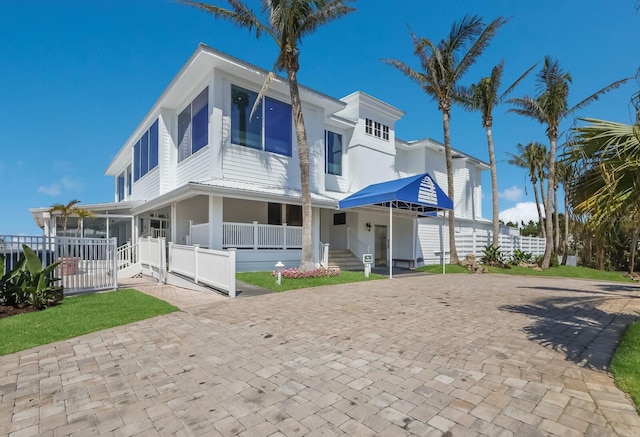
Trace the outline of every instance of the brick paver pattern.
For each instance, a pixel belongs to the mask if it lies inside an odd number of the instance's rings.
[[[600,284],[577,280],[481,275],[451,275],[410,277],[271,294],[248,299],[216,299],[179,312],[0,357],[0,435],[21,436],[111,435],[116,436],[196,435],[217,436],[375,436],[507,436],[513,435],[604,436],[640,434],[640,419],[629,399],[615,386],[606,366],[622,330],[639,314],[639,287],[623,284]]]

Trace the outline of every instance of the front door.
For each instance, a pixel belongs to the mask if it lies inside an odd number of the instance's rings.
[[[388,241],[387,226],[385,225],[375,225],[375,266],[378,267],[387,265],[387,246]]]

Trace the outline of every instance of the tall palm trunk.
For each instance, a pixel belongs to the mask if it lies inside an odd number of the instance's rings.
[[[547,190],[547,197],[544,202],[545,206],[546,247],[541,267],[544,269],[549,268],[551,257],[554,251],[553,244],[553,222],[552,199],[555,180],[555,165],[556,143],[557,137],[554,133],[550,133],[549,136],[550,144],[550,148],[547,161],[548,163]]]
[[[286,68],[289,84],[294,122],[298,146],[299,162],[301,181],[302,211],[302,256],[300,270],[305,271],[314,269],[315,265],[313,260],[312,241],[312,212],[310,186],[309,167],[309,154],[308,145],[297,79],[297,72],[299,68],[297,54],[293,52],[289,52],[286,61]]]
[[[558,251],[560,243],[560,238],[559,215],[558,192],[558,184],[556,183],[554,187],[554,226],[555,230],[554,239],[554,253],[558,255]]]
[[[636,256],[637,249],[638,245],[638,241],[640,232],[640,228],[636,227],[632,232],[631,241],[630,252],[630,256],[629,269],[630,273],[634,273]]]
[[[541,230],[542,236],[543,237],[547,236],[546,235],[546,231],[544,225],[543,217],[541,208],[540,199],[538,192],[538,186],[537,179],[532,179],[532,184],[534,193],[534,197],[536,205],[539,221],[539,225]]]
[[[564,228],[563,251],[563,256],[561,264],[566,265],[568,257],[568,249],[569,227],[569,204],[568,197],[566,191],[566,180],[565,182],[564,205],[565,212],[564,217]]]
[[[491,124],[486,124],[486,132],[488,144],[492,190],[492,206],[493,228],[493,234],[492,243],[494,247],[498,247],[499,243],[499,215],[498,194],[497,173],[494,148],[492,136],[492,128]]]
[[[450,109],[442,109],[443,119],[443,126],[445,147],[445,151],[447,174],[447,185],[449,198],[454,202],[454,186],[453,165],[453,161],[450,140],[450,129],[449,125],[450,113]],[[456,248],[455,239],[455,214],[454,209],[450,209],[448,216],[448,222],[450,261],[451,264],[457,264],[459,261]]]

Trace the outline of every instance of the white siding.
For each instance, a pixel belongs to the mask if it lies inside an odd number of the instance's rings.
[[[188,183],[189,182],[196,182],[205,180],[210,178],[208,161],[209,146],[206,146],[181,162],[177,164],[176,175],[176,187],[179,187]]]
[[[246,147],[229,144],[224,148],[223,155],[223,170],[225,178],[254,182],[265,185],[280,186],[299,189],[300,185],[299,168],[298,169],[297,159],[253,149]]]
[[[293,268],[299,266],[302,258],[302,250],[286,249],[288,250],[237,250],[236,255],[236,271],[240,272],[253,271],[274,271],[276,262],[281,261],[285,266],[285,268]]]
[[[132,194],[129,199],[132,200],[140,200],[147,201],[155,198],[159,196],[159,183],[160,173],[158,168],[155,168],[147,173],[146,175],[133,183],[133,187]]]
[[[159,121],[159,165],[160,169],[159,190],[159,194],[163,194],[174,188],[175,174],[175,165],[172,165],[171,155],[171,151],[173,147],[173,143],[171,135],[171,115],[169,111],[163,110]]]

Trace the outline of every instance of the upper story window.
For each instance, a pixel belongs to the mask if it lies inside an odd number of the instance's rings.
[[[208,143],[208,125],[209,121],[208,110],[208,86],[178,115],[178,163],[205,147]]]
[[[252,117],[250,115],[258,94],[232,84],[231,89],[231,143],[288,156],[292,155],[292,114],[290,105],[268,97],[263,98]]]
[[[389,134],[390,130],[388,125],[384,125],[380,123],[367,118],[365,121],[365,133],[384,140],[389,141]]]
[[[127,192],[129,196],[132,194],[132,177],[131,166],[129,165],[126,170],[126,176]]]
[[[325,131],[325,155],[326,159],[325,172],[329,174],[338,175],[342,175],[342,135],[329,131]]]
[[[158,166],[158,119],[151,126],[134,145],[133,173],[134,181],[136,181],[145,175],[151,170]]]
[[[117,178],[117,201],[119,202],[125,199],[125,172],[122,172]]]

